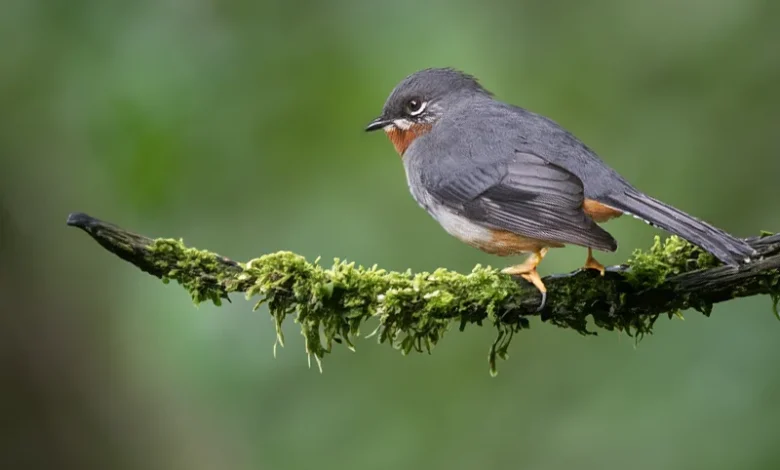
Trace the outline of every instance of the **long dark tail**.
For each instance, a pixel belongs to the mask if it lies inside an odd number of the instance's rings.
[[[738,265],[746,262],[756,251],[746,243],[717,228],[710,225],[658,200],[634,190],[629,190],[618,194],[607,196],[600,201],[614,208],[639,218],[652,225],[679,236],[711,253],[725,264]]]

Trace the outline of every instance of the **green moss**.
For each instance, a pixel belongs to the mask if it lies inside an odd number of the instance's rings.
[[[622,319],[614,314],[623,301],[616,283],[606,282],[594,272],[588,271],[579,274],[573,278],[574,282],[567,282],[562,286],[559,304],[561,309],[570,312],[585,312],[591,314],[596,326],[610,330],[626,328],[617,323]],[[582,334],[594,334],[586,329],[585,316],[580,314],[574,317],[578,321],[563,325],[573,328]]]
[[[166,239],[157,239],[148,247],[148,255],[155,268],[162,276],[163,281],[166,282],[170,279],[175,280],[189,292],[195,304],[210,300],[217,305],[221,305],[222,298],[227,298],[228,291],[223,281],[226,275],[224,266],[219,263],[217,255],[210,252],[186,247],[182,240]]]
[[[306,352],[318,360],[331,351],[333,342],[345,343],[350,349],[354,349],[353,339],[360,335],[360,326],[370,318],[378,318],[379,324],[374,333],[380,343],[388,342],[405,354],[413,350],[430,352],[449,328],[453,319],[459,319],[464,323],[480,321],[486,317],[503,329],[508,328],[500,320],[500,306],[519,289],[515,282],[491,269],[477,266],[470,274],[465,275],[441,269],[432,273],[390,272],[373,267],[366,268],[338,260],[328,269],[306,262],[304,258],[289,252],[280,252],[255,259],[246,264],[244,275],[256,280],[247,293],[247,297],[261,296],[255,308],[266,303],[276,325],[278,342],[283,345],[281,325],[288,315],[294,314],[305,340]],[[506,354],[502,342],[497,348],[496,354]]]
[[[631,258],[627,263],[631,268],[626,274],[627,281],[635,287],[651,288],[660,285],[667,277],[695,270],[714,267],[720,264],[715,257],[683,239],[676,236],[670,236],[662,242],[660,236],[655,236],[653,245],[648,251],[636,250]]]
[[[491,323],[496,329],[496,338],[489,350],[490,373],[495,375],[497,358],[507,359],[509,346],[516,332],[529,326],[528,319],[513,312],[529,287],[489,267],[476,266],[468,275],[440,269],[430,273],[390,272],[373,267],[367,268],[336,259],[330,267],[308,262],[302,257],[290,252],[268,254],[238,266],[209,252],[186,247],[181,240],[157,239],[148,249],[148,261],[165,282],[174,279],[187,289],[195,303],[210,300],[218,305],[233,291],[245,291],[248,299],[260,297],[254,307],[267,306],[276,328],[278,345],[284,345],[282,325],[289,315],[300,325],[307,354],[321,366],[321,359],[332,350],[333,343],[341,343],[354,350],[354,339],[362,335],[361,328],[370,319],[379,324],[367,337],[376,336],[379,343],[389,343],[406,355],[413,351],[430,353],[456,320],[462,330],[469,324]],[[548,278],[548,322],[589,335],[587,316],[592,317],[596,326],[603,329],[623,331],[638,339],[651,332],[659,315],[625,309],[626,282],[635,290],[657,287],[669,276],[719,265],[715,258],[676,236],[662,241],[656,236],[653,246],[646,252],[637,250],[628,262],[628,269],[621,273],[609,273],[609,281],[592,271],[584,271],[562,279]],[[689,296],[679,306],[695,308],[708,316],[713,304]],[[775,315],[777,308],[780,292],[772,295]],[[773,290],[777,286],[779,274],[769,279]]]

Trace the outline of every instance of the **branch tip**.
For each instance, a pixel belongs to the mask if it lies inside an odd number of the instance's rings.
[[[80,212],[74,212],[69,215],[65,223],[69,226],[85,229],[93,224],[98,220],[84,213]]]

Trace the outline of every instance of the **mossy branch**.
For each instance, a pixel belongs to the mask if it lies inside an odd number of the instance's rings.
[[[80,213],[70,214],[67,224],[82,229],[107,250],[167,283],[172,278],[189,291],[195,303],[211,300],[218,306],[232,292],[243,292],[248,298],[259,297],[256,307],[266,303],[276,325],[278,340],[283,345],[281,324],[288,315],[295,314],[305,340],[306,352],[318,362],[331,348],[333,342],[344,343],[351,349],[365,321],[376,317],[378,325],[374,331],[380,342],[389,342],[406,354],[414,350],[429,352],[455,321],[462,331],[466,325],[488,322],[497,329],[497,338],[489,352],[490,370],[495,374],[497,357],[507,358],[507,349],[515,332],[529,327],[528,317],[539,315],[543,321],[584,334],[596,334],[587,327],[589,315],[597,328],[622,331],[638,339],[650,332],[659,315],[675,316],[691,307],[709,316],[713,304],[734,298],[765,294],[772,296],[775,315],[780,294],[780,234],[766,234],[746,240],[760,253],[756,260],[739,268],[720,265],[712,256],[674,236],[662,242],[658,236],[649,251],[636,251],[626,264],[609,268],[603,278],[592,270],[545,277],[549,297],[543,310],[537,311],[542,296],[527,282],[504,275],[492,268],[477,266],[468,275],[440,269],[430,273],[390,272],[373,267],[365,268],[338,260],[328,269],[290,252],[272,253],[243,264],[207,251],[186,247],[181,240],[148,238]]]

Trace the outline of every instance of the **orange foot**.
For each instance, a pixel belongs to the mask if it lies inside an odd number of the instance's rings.
[[[547,290],[536,268],[548,251],[546,247],[541,249],[531,254],[525,262],[519,265],[503,268],[502,273],[519,276],[531,283],[542,293],[542,300],[540,305],[538,311],[542,310],[545,306],[547,294]]]
[[[596,270],[600,272],[601,276],[605,276],[605,267],[592,256],[592,249],[588,247],[588,256],[584,265],[583,269],[591,269]]]

